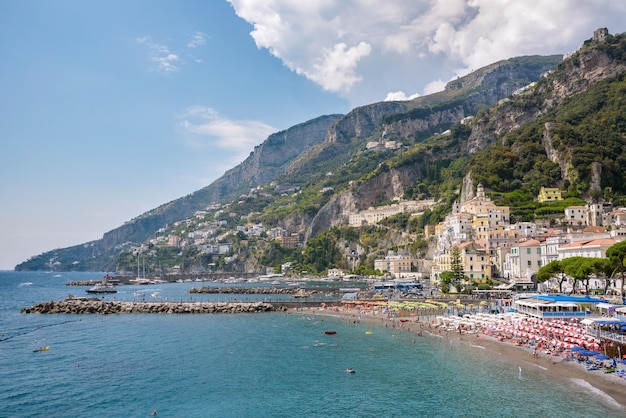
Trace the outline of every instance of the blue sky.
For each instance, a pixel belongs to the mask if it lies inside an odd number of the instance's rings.
[[[204,187],[246,158],[269,134],[324,114],[345,113],[357,106],[389,99],[401,100],[441,90],[446,82],[497,60],[522,55],[574,52],[599,27],[607,27],[612,34],[626,31],[626,5],[610,1],[494,0],[405,1],[373,0],[311,1],[265,0],[123,0],[0,0],[0,217],[0,269],[10,269],[30,257],[49,250],[91,241],[145,211]]]

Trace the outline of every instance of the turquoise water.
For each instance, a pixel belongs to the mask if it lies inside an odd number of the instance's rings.
[[[0,272],[0,399],[0,417],[147,417],[155,409],[160,417],[404,417],[409,416],[458,417],[616,417],[625,415],[608,397],[579,385],[556,383],[541,368],[516,364],[482,350],[453,341],[402,334],[395,330],[334,318],[281,313],[220,315],[20,315],[19,309],[42,301],[63,299],[68,293],[81,294],[85,289],[64,287],[66,281],[101,278],[101,274],[67,274]],[[189,300],[185,290],[193,284],[159,284],[159,292],[171,299]],[[41,345],[50,345],[48,352],[32,352]],[[337,335],[324,335],[324,329],[336,329]],[[343,372],[348,366],[356,370],[353,375]]]

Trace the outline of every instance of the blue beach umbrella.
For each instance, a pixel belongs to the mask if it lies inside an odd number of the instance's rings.
[[[598,355],[597,354],[596,359],[601,360],[606,360],[611,358],[610,356],[606,355]]]
[[[585,351],[585,349],[579,346],[575,346],[569,349],[572,351],[578,352]]]

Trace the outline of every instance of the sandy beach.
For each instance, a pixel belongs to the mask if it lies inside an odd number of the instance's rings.
[[[562,361],[561,357],[557,355],[551,356],[540,350],[535,357],[532,350],[526,347],[513,344],[482,333],[461,334],[457,332],[446,332],[435,326],[433,320],[429,319],[405,318],[403,323],[398,318],[392,319],[381,313],[364,313],[348,308],[342,308],[338,310],[315,308],[305,308],[289,311],[298,314],[335,317],[357,323],[363,326],[396,328],[401,332],[406,332],[422,338],[443,338],[467,345],[467,350],[485,349],[495,356],[505,356],[511,361],[519,365],[522,370],[531,368],[544,370],[547,377],[557,384],[583,386],[606,398],[607,402],[618,404],[626,410],[626,379],[618,377],[615,373],[605,373],[601,370],[588,371],[584,365],[574,361]],[[617,370],[626,369],[626,364],[619,364]]]

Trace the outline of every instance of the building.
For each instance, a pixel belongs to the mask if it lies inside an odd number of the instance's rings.
[[[376,259],[374,262],[374,268],[382,272],[389,272],[397,278],[402,278],[414,275],[416,274],[412,270],[414,265],[417,261],[416,259],[408,255],[402,255],[390,253],[383,259]]]
[[[606,250],[617,242],[611,238],[606,238],[602,239],[599,239],[576,241],[560,246],[557,251],[559,260],[571,257],[575,257],[606,258]]]
[[[586,224],[590,226],[599,226],[604,225],[605,216],[604,215],[612,211],[612,204],[607,202],[603,202],[601,203],[591,203],[587,204],[586,219]]]
[[[560,189],[556,188],[541,187],[537,200],[540,202],[546,202],[559,201],[563,200]]]
[[[296,233],[292,233],[291,235],[285,236],[280,236],[276,237],[276,242],[277,240],[280,244],[280,245],[286,248],[295,248],[299,245],[300,241],[300,235]]]
[[[456,245],[444,252],[436,254],[433,259],[433,263],[431,267],[431,280],[439,280],[440,274],[446,271],[452,271],[452,248],[458,248],[460,251],[461,261],[463,265],[464,276],[470,280],[480,282],[493,277],[493,267],[490,257],[486,248],[473,241],[468,241],[463,243]]]
[[[571,206],[566,208],[565,209],[565,215],[566,221],[569,225],[580,226],[585,225],[586,219],[587,218],[586,213],[586,206]]]
[[[551,262],[559,259],[559,248],[564,245],[571,241],[567,236],[558,232],[553,232],[545,235],[543,240],[540,245],[541,249],[541,263],[543,267]]]
[[[532,283],[532,277],[542,266],[541,243],[535,239],[530,239],[517,243],[505,257],[505,263],[503,267],[503,274],[513,283]]]

